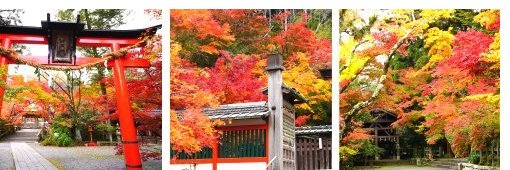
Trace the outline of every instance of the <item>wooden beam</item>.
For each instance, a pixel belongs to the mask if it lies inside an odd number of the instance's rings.
[[[121,48],[126,46],[133,45],[139,42],[141,40],[134,38],[136,39],[122,39],[102,38],[97,38],[80,37],[77,41],[77,46],[92,47],[109,47],[113,44],[118,44]]]
[[[48,44],[47,39],[45,36],[31,35],[16,35],[0,34],[0,39],[6,39],[6,38],[10,39],[11,43],[16,44]]]
[[[84,57],[77,57],[76,60],[76,65],[74,65],[71,63],[54,63],[48,64],[48,56],[22,56],[20,57],[29,62],[31,62],[35,64],[44,65],[61,66],[70,67],[70,68],[74,67],[78,67],[82,65],[85,65],[90,63],[97,62],[101,60],[100,58]]]
[[[101,60],[100,58],[86,57],[77,57],[76,60],[76,65],[74,65],[70,63],[54,63],[48,64],[47,56],[22,56],[20,57],[29,62],[40,65],[46,65],[66,67],[72,68],[75,67],[79,67],[86,64],[93,63],[97,62]],[[123,59],[124,65],[127,68],[148,68],[150,67],[150,63],[147,59],[137,58],[126,58],[128,59]],[[107,67],[111,68],[113,66],[112,62],[114,61],[111,60],[107,61]],[[10,63],[13,64],[21,64],[11,60]]]
[[[124,65],[124,67],[129,68],[148,68],[150,67],[150,63],[147,59],[137,58],[125,58],[121,59]],[[108,68],[113,66],[113,60],[109,60],[107,63]]]
[[[138,43],[141,39],[133,38],[124,38],[120,39],[110,38],[103,38],[83,37],[79,37],[77,40],[77,46],[80,47],[111,47],[113,43],[114,44],[118,44],[120,48],[124,47]],[[47,45],[48,41],[46,36],[36,35],[16,35],[4,34],[0,34],[0,39],[2,39],[9,38],[13,44],[34,44]]]

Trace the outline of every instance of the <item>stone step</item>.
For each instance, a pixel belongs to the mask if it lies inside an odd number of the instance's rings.
[[[459,164],[457,163],[452,163],[454,162],[448,163],[433,163],[435,162],[431,163],[431,165],[445,165],[452,166],[456,166]]]
[[[467,162],[467,160],[465,159],[438,159],[432,162],[431,162],[430,166],[433,167],[444,169],[450,169],[454,170],[458,169],[458,164],[460,163]]]
[[[451,166],[441,165],[439,166],[430,166],[432,167],[439,168],[447,170],[447,169],[451,170],[455,170],[458,169],[457,166]]]
[[[22,129],[18,131],[17,131],[13,134],[3,139],[2,141],[7,142],[37,142],[38,138],[38,136],[37,136],[40,130],[41,129]]]

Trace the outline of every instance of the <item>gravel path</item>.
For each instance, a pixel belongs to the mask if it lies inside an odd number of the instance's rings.
[[[115,155],[115,151],[113,146],[83,147],[62,147],[42,146],[37,143],[34,143],[37,139],[36,135],[38,131],[37,130],[25,129],[26,130],[21,130],[14,134],[0,141],[0,170],[14,170],[15,168],[10,141],[11,142],[25,142],[32,148],[59,169],[86,170],[108,170],[125,169],[124,157],[121,155]],[[162,160],[149,160],[143,162],[143,168],[147,170],[158,170],[162,169]]]
[[[91,170],[89,169],[100,170],[104,170],[125,169],[125,165],[123,156],[115,155],[114,146],[83,147],[61,147],[41,146],[35,143],[36,144],[28,144],[33,148],[57,167],[57,168],[62,169]],[[143,162],[144,169],[151,170],[157,170],[161,169],[162,165],[160,160],[155,161],[153,160]]]
[[[10,143],[0,142],[0,169],[3,170],[14,170],[14,163],[11,152]]]

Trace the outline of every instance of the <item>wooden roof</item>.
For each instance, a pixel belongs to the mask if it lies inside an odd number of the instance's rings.
[[[161,25],[157,25],[151,27],[139,29],[125,30],[111,30],[89,29],[80,29],[76,32],[78,37],[85,37],[106,38],[137,38],[141,36],[143,32],[148,31],[153,34],[163,26]],[[8,34],[31,35],[35,35],[46,36],[48,33],[47,22],[45,21],[41,21],[42,27],[24,26],[11,26],[13,25],[5,26],[0,26],[0,34]],[[77,23],[61,22],[53,22],[51,23],[66,24],[75,24]]]

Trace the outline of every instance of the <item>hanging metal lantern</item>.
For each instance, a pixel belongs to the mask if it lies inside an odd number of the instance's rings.
[[[78,33],[84,29],[84,24],[80,22],[80,15],[77,16],[77,22],[51,22],[49,13],[47,15],[47,20],[42,22],[42,27],[46,30],[48,39],[48,47],[49,51],[48,56],[48,64],[57,63],[76,64],[76,42]]]

